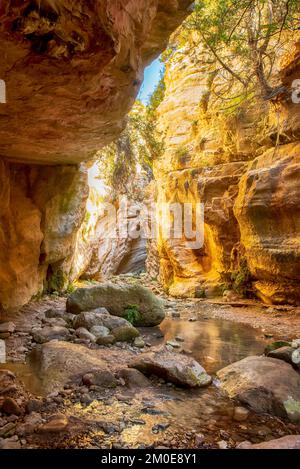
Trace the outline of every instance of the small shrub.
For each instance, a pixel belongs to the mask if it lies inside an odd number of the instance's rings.
[[[140,317],[140,313],[137,305],[128,305],[125,309],[125,319],[133,325],[138,321]]]
[[[231,277],[232,281],[232,286],[233,290],[240,294],[246,297],[247,291],[249,288],[251,279],[251,275],[249,270],[248,268],[247,261],[244,259],[240,261],[240,266],[238,271],[232,273]]]
[[[220,272],[221,284],[221,289],[224,294],[224,290],[232,290],[239,294],[243,296],[247,296],[247,295],[251,289],[251,274],[248,268],[247,259],[241,259],[240,264],[238,270],[231,272]]]
[[[66,293],[69,294],[73,293],[76,289],[75,285],[73,283],[69,283],[66,290]]]
[[[189,151],[187,147],[183,146],[179,146],[175,151],[175,157],[179,159],[180,160],[184,159],[189,157]]]
[[[204,288],[200,289],[202,288],[198,289],[195,292],[195,298],[202,298],[202,299],[206,298],[206,292]]]

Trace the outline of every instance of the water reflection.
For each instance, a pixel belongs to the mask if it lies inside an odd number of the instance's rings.
[[[26,390],[37,396],[41,396],[46,395],[46,391],[43,386],[41,381],[29,363],[11,363],[1,364],[1,369],[5,369],[9,370],[14,373],[23,384]]]
[[[223,367],[229,364],[251,355],[259,355],[263,353],[266,344],[261,331],[246,325],[220,319],[201,319],[195,322],[191,322],[183,320],[175,320],[167,317],[163,322],[160,327],[165,337],[165,342],[176,339],[179,335],[183,340],[181,348],[192,351],[192,356],[204,366],[209,373],[214,373]]]

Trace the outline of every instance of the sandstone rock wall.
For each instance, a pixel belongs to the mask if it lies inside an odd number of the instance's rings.
[[[163,50],[170,35],[188,14],[189,0],[98,0],[91,2],[83,0],[28,0],[21,2],[8,0],[0,2],[0,79],[5,81],[7,102],[0,105],[0,176],[1,180],[0,221],[0,308],[17,308],[44,289],[53,290],[64,288],[69,280],[78,277],[88,263],[89,255],[84,252],[83,238],[78,234],[84,220],[88,191],[85,170],[77,167],[81,162],[92,158],[99,149],[116,138],[124,127],[124,117],[134,102],[142,82],[143,68]],[[82,253],[74,258],[76,252]]]
[[[84,271],[82,277],[88,279],[102,280],[117,274],[130,273],[136,273],[145,270],[145,264],[147,255],[146,242],[141,238],[134,239],[130,237],[130,230],[138,230],[139,220],[137,213],[139,206],[135,201],[129,201],[129,211],[132,210],[124,220],[124,224],[128,225],[129,231],[128,236],[120,237],[118,233],[115,233],[116,227],[115,221],[108,219],[106,213],[100,215],[97,221],[95,233],[91,246],[91,250],[88,265]],[[116,214],[118,218],[120,214],[120,210],[116,206]]]
[[[3,309],[17,308],[27,302],[33,296],[45,290],[57,290],[67,285],[73,254],[73,248],[77,232],[82,223],[85,211],[85,203],[88,193],[86,169],[73,166],[67,167],[28,166],[5,163],[1,160],[0,165],[1,185],[0,236],[0,304]]]
[[[141,84],[144,66],[156,57],[166,44],[170,34],[182,21],[188,13],[189,0],[97,0],[90,2],[83,0],[27,0],[20,2],[7,0],[0,3],[0,78],[6,82],[7,104],[0,107],[0,156],[24,163],[63,164],[78,163],[91,158],[96,151],[116,138],[123,126],[123,118],[133,104]]]
[[[155,161],[155,176],[157,183],[157,203],[205,203],[204,246],[200,249],[190,249],[184,236],[180,239],[168,239],[161,229],[158,241],[161,281],[171,294],[178,296],[210,296],[221,295],[229,280],[236,278],[242,283],[244,276],[251,280],[255,293],[266,302],[285,303],[299,303],[299,234],[299,157],[300,153],[299,134],[299,118],[300,106],[291,102],[293,80],[300,76],[299,61],[299,44],[295,45],[289,56],[281,66],[281,80],[285,90],[268,106],[253,106],[246,109],[241,108],[236,115],[220,119],[218,113],[206,112],[210,98],[209,79],[201,62],[195,55],[197,48],[190,45],[178,49],[167,64],[165,97],[159,109],[159,127],[164,136],[165,150],[163,156]],[[260,122],[265,122],[264,128],[260,126]]]
[[[299,46],[300,42],[291,45],[290,52],[283,60],[281,66],[281,78],[286,91],[276,104],[278,124],[278,144],[254,160],[241,180],[239,186],[239,193],[235,205],[235,213],[241,229],[241,240],[245,248],[250,269],[254,279],[254,284],[257,295],[267,303],[300,303],[299,251],[300,237],[300,215],[299,208],[300,192],[299,188],[300,162],[300,105],[292,102],[293,81],[300,76]]]

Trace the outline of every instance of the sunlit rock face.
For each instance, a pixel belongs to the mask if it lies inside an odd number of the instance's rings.
[[[299,303],[299,242],[300,238],[299,189],[299,120],[300,105],[292,102],[292,82],[300,75],[299,64],[299,44],[292,47],[289,56],[282,61],[280,76],[286,91],[277,97],[273,105],[249,110],[227,120],[226,126],[208,113],[204,113],[202,105],[209,99],[207,75],[199,60],[194,60],[195,48],[190,45],[173,54],[172,62],[167,65],[165,98],[160,106],[160,129],[164,136],[165,148],[163,156],[155,161],[155,176],[157,183],[157,200],[159,205],[164,202],[173,203],[204,203],[204,246],[199,249],[190,249],[184,236],[180,239],[171,239],[165,236],[161,228],[158,243],[161,282],[173,296],[213,296],[222,294],[224,287],[224,277],[240,271],[241,264],[247,263],[247,268],[251,274],[254,290],[263,301],[271,303]],[[267,123],[263,133],[257,134],[257,123],[263,115]],[[279,144],[274,148],[277,139]]]
[[[239,230],[237,222],[233,214],[233,206],[238,190],[238,182],[245,169],[245,164],[237,162],[214,167],[186,170],[171,172],[160,185],[158,200],[158,205],[166,202],[171,203],[175,202],[192,204],[194,211],[193,217],[195,217],[195,207],[197,203],[203,203],[205,208],[204,243],[203,247],[190,248],[188,239],[184,236],[180,239],[170,239],[164,236],[162,230],[158,245],[161,258],[160,269],[161,278],[171,294],[175,296],[193,296],[201,295],[203,288],[206,292],[214,295],[218,293],[217,289],[220,273],[234,268],[234,264],[237,260],[233,254],[239,240]]]
[[[185,236],[180,239],[170,239],[160,230],[158,242],[158,248],[160,259],[160,279],[171,294],[177,296],[220,295],[220,274],[238,268],[240,235],[238,223],[233,213],[234,203],[238,193],[238,186],[240,179],[247,168],[247,160],[251,159],[256,148],[251,139],[251,129],[249,125],[255,116],[247,114],[243,120],[235,120],[231,125],[233,135],[229,145],[226,132],[215,122],[202,114],[200,104],[209,92],[208,76],[204,67],[199,64],[199,60],[194,60],[195,45],[190,44],[186,47],[181,49],[173,56],[172,63],[167,65],[165,98],[159,108],[159,127],[164,137],[165,148],[163,156],[155,160],[154,171],[157,182],[157,201],[159,207],[164,203],[191,203],[194,211],[193,222],[195,226],[195,208],[197,203],[203,203],[205,208],[204,245],[197,249],[190,249]]]
[[[288,93],[279,100],[280,111],[279,146],[271,149],[253,161],[248,171],[240,181],[238,197],[235,206],[235,213],[238,220],[241,232],[241,240],[246,249],[246,253],[250,269],[255,279],[255,286],[258,296],[268,303],[300,303],[300,212],[299,208],[300,198],[299,182],[300,174],[300,145],[299,141],[300,105],[292,101],[292,85],[294,80],[300,76],[299,43],[291,46],[290,54],[286,57],[282,64],[281,77]]]
[[[124,223],[129,225],[129,231],[128,235],[120,236],[115,232],[116,228],[116,224],[114,220],[109,221],[106,214],[102,212],[97,221],[95,236],[91,245],[91,251],[89,259],[89,263],[83,274],[83,278],[101,280],[111,277],[112,275],[126,273],[137,273],[145,270],[145,263],[147,255],[145,240],[140,238],[132,239],[130,235],[130,229],[138,231],[139,219],[137,215],[140,207],[135,201],[131,200],[128,207],[133,211],[128,217],[124,218]],[[118,207],[116,205],[116,218],[120,215]]]
[[[89,181],[89,196],[87,201],[85,219],[78,232],[74,249],[70,279],[72,281],[80,278],[102,280],[116,274],[137,273],[145,270],[147,251],[146,240],[139,236],[140,226],[140,213],[142,209],[142,202],[144,192],[149,182],[148,176],[142,172],[135,175],[131,182],[135,189],[129,199],[113,198],[112,189],[108,187],[103,179],[103,175],[96,162],[88,169]],[[118,231],[121,222],[125,230],[122,235]],[[119,207],[122,200],[126,201],[125,210]]]
[[[17,1],[7,0],[0,3],[0,78],[6,81],[7,104],[0,107],[0,156],[20,162],[27,163],[60,164],[77,163],[90,158],[94,153],[117,136],[123,127],[123,118],[133,104],[142,80],[144,66],[162,51],[167,42],[169,34],[179,25],[186,15],[190,0],[98,0],[91,2],[83,0],[35,0]]]

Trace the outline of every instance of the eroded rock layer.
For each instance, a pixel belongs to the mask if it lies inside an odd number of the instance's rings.
[[[263,300],[270,303],[300,303],[299,254],[300,224],[299,201],[299,118],[300,106],[292,101],[292,83],[299,74],[299,44],[291,45],[290,53],[278,68],[285,91],[272,102],[258,106],[240,107],[239,112],[221,117],[217,103],[211,92],[212,81],[199,58],[201,51],[193,37],[188,44],[177,49],[167,61],[165,96],[159,108],[159,127],[164,139],[165,149],[163,155],[155,160],[154,166],[158,204],[190,203],[194,207],[193,224],[195,229],[195,208],[197,203],[204,203],[204,245],[197,249],[191,248],[185,234],[175,240],[164,234],[163,222],[159,233],[158,246],[160,261],[160,278],[167,290],[175,296],[208,296],[221,295],[225,289],[234,286],[241,291],[246,283]]]
[[[73,249],[77,234],[85,216],[85,203],[88,195],[87,174],[85,169],[72,166],[59,167],[12,165],[0,161],[1,198],[0,199],[0,304],[3,309],[17,308],[27,302],[33,296],[45,290],[58,290],[67,285],[73,257]]]
[[[134,102],[142,81],[144,68],[166,45],[170,35],[188,14],[189,0],[99,0],[91,2],[83,0],[34,0],[18,1],[8,0],[0,3],[0,77],[6,88],[6,104],[0,103],[0,191],[0,309],[17,308],[43,290],[59,290],[80,275],[90,260],[82,252],[84,240],[80,231],[84,221],[88,191],[86,171],[79,163],[93,157],[96,151],[116,138],[124,126],[123,119]],[[80,250],[81,256],[74,257]]]
[[[89,158],[100,148],[114,139],[123,128],[123,118],[133,104],[141,83],[144,66],[157,55],[167,43],[169,34],[177,27],[187,14],[187,8],[191,2],[187,0],[100,0],[89,2],[82,0],[27,0],[22,2],[7,0],[0,4],[0,78],[6,82],[7,104],[0,107],[0,156],[27,163],[62,164],[77,163]]]

